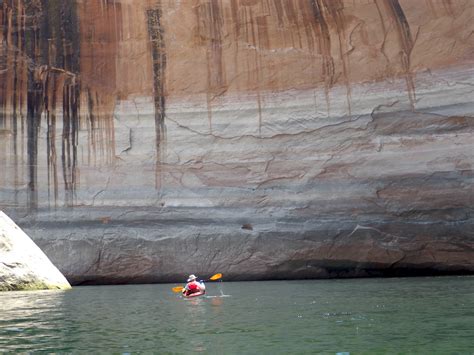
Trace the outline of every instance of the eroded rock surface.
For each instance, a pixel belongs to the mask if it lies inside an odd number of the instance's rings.
[[[191,272],[202,275],[223,272],[227,279],[256,279],[474,273],[474,137],[474,5],[473,1],[349,0],[221,0],[163,1],[153,0],[79,1],[5,0],[0,10],[0,207],[11,214],[73,283],[159,282],[180,280]]]
[[[0,211],[0,291],[36,290],[51,289],[69,289],[72,288],[65,278],[35,243],[4,213]]]

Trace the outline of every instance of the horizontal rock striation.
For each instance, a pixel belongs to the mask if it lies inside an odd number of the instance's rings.
[[[73,284],[164,282],[179,280],[190,272],[202,275],[221,272],[233,280],[459,274],[474,272],[474,134],[474,36],[473,5],[472,1],[324,0],[137,1],[6,1],[0,10],[0,207],[12,215]]]

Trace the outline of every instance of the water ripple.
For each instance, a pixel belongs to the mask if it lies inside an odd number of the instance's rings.
[[[16,292],[0,294],[0,352],[95,353],[188,353],[243,354],[266,353],[278,354],[295,353],[439,353],[470,353],[472,349],[474,314],[473,308],[474,277],[448,277],[442,278],[342,280],[221,283],[219,287],[225,287],[226,298],[210,285],[207,297],[185,300],[170,291],[170,285],[153,285],[78,287],[66,292]]]

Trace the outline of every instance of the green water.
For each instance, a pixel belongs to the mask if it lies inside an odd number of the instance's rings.
[[[409,278],[257,282],[216,282],[207,284],[208,294],[206,298],[184,299],[170,291],[174,285],[146,285],[77,287],[70,291],[14,292],[0,293],[0,352],[113,353],[163,353],[246,354],[379,353],[450,354],[474,354],[474,277],[440,277],[436,278]]]

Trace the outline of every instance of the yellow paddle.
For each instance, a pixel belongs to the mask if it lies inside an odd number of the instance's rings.
[[[206,281],[214,281],[219,279],[223,277],[222,273],[217,273],[212,276],[207,280],[203,280]],[[182,292],[182,291],[184,287],[180,286],[175,286],[177,287],[173,287],[172,290],[173,292],[178,293]]]
[[[222,276],[222,273],[218,273],[212,276],[207,280],[205,281],[210,281],[208,280],[214,281],[219,279],[222,278],[223,274]]]
[[[175,286],[177,287],[173,287],[172,290],[173,292],[177,293],[182,292],[183,288],[182,286]]]

